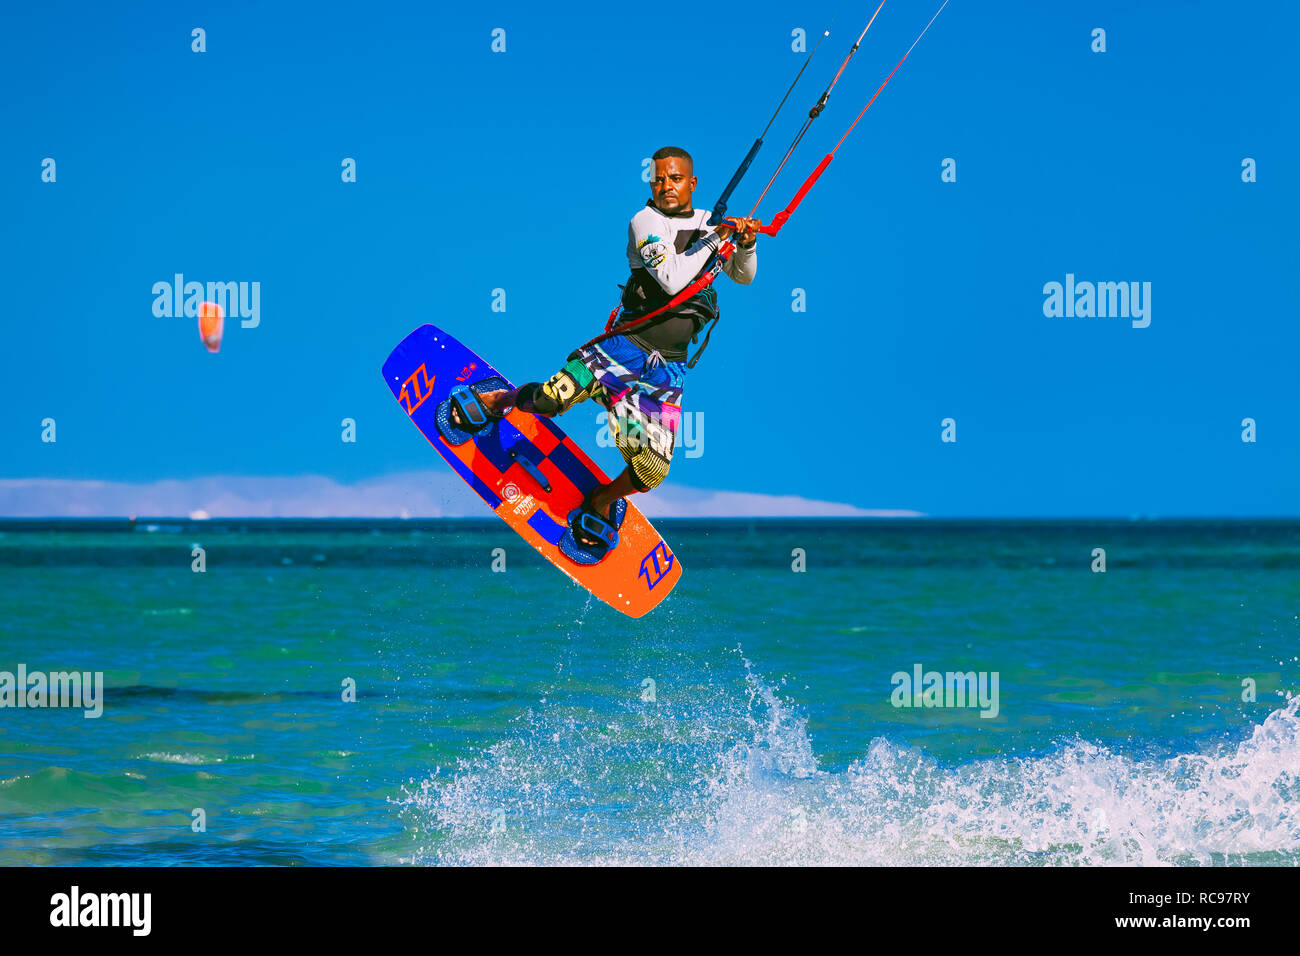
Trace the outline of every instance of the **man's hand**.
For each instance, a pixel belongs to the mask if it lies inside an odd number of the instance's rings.
[[[715,228],[721,239],[726,240],[735,235],[739,235],[739,246],[750,247],[755,243],[759,229],[763,226],[759,219],[735,217],[726,219]]]

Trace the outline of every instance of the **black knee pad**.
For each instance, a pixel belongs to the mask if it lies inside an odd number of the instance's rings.
[[[560,407],[554,398],[546,394],[542,388],[541,383],[531,382],[520,387],[517,393],[515,405],[522,410],[549,417],[553,417],[559,413]]]

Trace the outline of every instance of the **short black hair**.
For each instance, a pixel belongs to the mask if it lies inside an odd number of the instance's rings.
[[[659,160],[674,157],[685,159],[693,170],[693,160],[690,154],[685,150],[681,148],[673,146],[667,146],[659,149],[652,155],[652,160]]]

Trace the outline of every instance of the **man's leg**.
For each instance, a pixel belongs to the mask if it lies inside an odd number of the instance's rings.
[[[548,417],[556,417],[591,396],[595,378],[580,360],[573,359],[544,383],[528,383],[515,389],[478,393],[479,399],[490,414],[498,415],[513,406]],[[461,427],[460,417],[453,406],[450,417],[453,425]]]
[[[618,401],[608,406],[609,426],[615,437],[615,443],[627,463],[623,472],[610,482],[592,491],[588,497],[588,502],[594,511],[603,516],[617,499],[636,493],[649,492],[665,479],[670,466],[675,440],[675,431],[665,426],[658,415],[649,416],[642,411],[634,394],[625,392]]]
[[[636,480],[630,464],[618,477],[593,491],[588,499],[593,509],[601,515],[607,515],[611,506],[616,500],[644,490]]]

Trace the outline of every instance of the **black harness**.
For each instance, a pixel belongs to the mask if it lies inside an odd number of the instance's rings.
[[[714,326],[720,317],[715,287],[709,285],[690,298],[644,326],[639,331],[656,327],[667,321],[685,318],[692,320],[691,345],[698,342],[700,332],[708,325],[704,341],[686,365],[692,369],[707,345]],[[622,319],[630,321],[661,309],[671,301],[672,297],[646,269],[633,269],[625,285],[621,286]],[[677,254],[681,254],[709,232],[698,228],[689,233],[677,233],[674,242]],[[712,267],[711,259],[691,280],[696,281]]]

